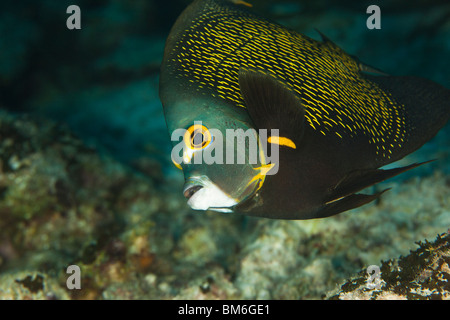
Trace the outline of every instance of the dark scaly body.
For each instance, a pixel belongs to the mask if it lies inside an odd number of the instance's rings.
[[[207,0],[194,2],[182,15],[173,29],[167,43],[160,84],[185,93],[194,93],[225,101],[231,107],[246,108],[239,81],[239,74],[244,70],[263,73],[284,84],[288,90],[301,98],[306,127],[302,142],[296,150],[288,150],[280,154],[280,171],[276,176],[268,178],[254,203],[241,205],[241,210],[249,210],[249,214],[285,218],[313,218],[328,203],[336,200],[338,186],[352,191],[344,196],[356,191],[342,181],[365,188],[364,183],[357,180],[367,181],[368,185],[381,181],[381,173],[375,174],[375,169],[399,159],[417,149],[437,132],[447,121],[450,111],[448,90],[425,79],[402,77],[387,77],[371,76],[361,72],[361,64],[329,40],[316,41],[258,16],[243,8],[224,1]],[[282,113],[283,104],[279,106]]]
[[[373,148],[378,160],[390,159],[393,149],[401,147],[407,138],[408,125],[405,120],[404,107],[395,101],[389,93],[383,91],[359,73],[358,62],[331,42],[319,42],[256,16],[232,5],[213,1],[204,7],[203,13],[195,17],[188,29],[180,38],[170,54],[169,63],[174,75],[189,80],[191,90],[198,90],[226,100],[239,107],[245,107],[239,88],[238,77],[239,69],[243,67],[267,72],[291,87],[302,99],[309,125],[323,135],[329,135],[344,139],[364,135]]]

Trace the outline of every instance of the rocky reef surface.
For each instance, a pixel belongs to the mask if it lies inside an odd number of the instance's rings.
[[[165,39],[177,15],[190,1],[174,0],[169,7],[164,1],[78,1],[82,14],[82,30],[70,31],[66,28],[66,9],[70,1],[22,1],[9,3],[7,9],[0,12],[0,178],[0,299],[361,299],[402,298],[415,299],[448,298],[448,235],[444,234],[450,225],[450,129],[449,124],[431,141],[399,164],[439,159],[377,186],[377,190],[392,188],[376,203],[323,220],[301,221],[279,221],[208,212],[195,212],[189,209],[181,192],[183,175],[171,165],[170,144],[158,95],[158,73]],[[344,49],[367,63],[392,74],[414,74],[429,78],[449,87],[448,57],[450,53],[450,8],[447,0],[421,1],[393,1],[381,4],[382,29],[377,31],[365,28],[368,2],[278,1],[251,1],[257,11],[318,40],[317,28]],[[382,287],[378,290],[365,290],[366,269],[372,265],[380,266]],[[81,290],[67,288],[67,267],[75,264],[81,269]]]
[[[393,187],[378,203],[327,219],[307,221],[281,221],[243,217],[238,215],[194,212],[188,209],[180,192],[181,179],[161,179],[161,169],[148,163],[145,170],[139,171],[121,163],[109,155],[88,147],[71,133],[68,128],[44,119],[0,112],[0,121],[0,299],[304,299],[323,298],[348,276],[370,265],[380,265],[384,281],[412,282],[411,276],[402,276],[395,266],[402,262],[380,262],[404,255],[415,248],[417,239],[432,239],[450,224],[450,179],[438,170],[430,176],[412,178],[402,182],[385,182],[378,188]],[[446,276],[435,274],[433,270],[445,271],[448,258],[448,236],[442,236],[436,243],[436,252],[427,241],[416,255],[426,259],[420,252],[428,252],[426,264],[412,258],[406,261],[423,281],[416,282],[415,289],[424,282],[423,290],[431,290],[430,296],[448,297],[447,293],[433,291],[429,281],[424,280],[427,275],[445,282]],[[66,288],[68,276],[66,270],[69,265],[78,265],[81,271],[81,290]],[[360,293],[351,294],[346,289],[363,280],[361,275],[336,294],[339,298],[360,297]],[[439,262],[432,257],[442,251]],[[395,293],[395,284],[390,284]]]
[[[450,228],[445,234],[439,235],[434,242],[425,241],[424,243],[418,242],[419,249],[413,251],[407,256],[386,261],[381,264],[379,276],[379,288],[368,287],[369,276],[367,272],[363,271],[342,285],[339,290],[328,297],[331,299],[354,300],[359,299],[392,300],[435,299],[433,300],[441,299],[450,300]],[[372,284],[372,278],[369,283]]]

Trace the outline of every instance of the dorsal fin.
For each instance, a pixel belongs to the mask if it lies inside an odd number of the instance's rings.
[[[319,29],[314,28],[314,29],[320,36],[323,43],[330,43],[334,45],[335,45],[325,34],[318,30]]]
[[[250,8],[254,6],[252,4],[242,0],[231,0],[229,1],[237,5],[242,5]]]
[[[358,58],[354,57],[358,64],[359,71],[364,73],[367,74],[371,74],[383,76],[388,76],[390,75],[386,73],[379,69],[368,65],[361,62]]]
[[[379,69],[361,62],[359,58],[353,55],[349,55],[357,62],[359,71],[364,73],[371,74],[386,76],[390,75],[386,73]],[[317,29],[315,29],[317,33],[321,36],[321,39],[323,43],[333,47],[339,48],[340,50],[344,50],[341,48],[329,38],[327,36]]]

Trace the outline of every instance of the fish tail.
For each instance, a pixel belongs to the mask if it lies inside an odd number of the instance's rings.
[[[404,120],[407,126],[408,136],[408,142],[404,150],[407,153],[413,152],[429,140],[447,123],[450,118],[450,90],[428,79],[412,76],[367,76],[369,80],[375,83],[383,90],[390,93],[395,100],[405,108]]]

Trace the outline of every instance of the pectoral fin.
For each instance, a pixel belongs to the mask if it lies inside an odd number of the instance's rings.
[[[268,129],[268,143],[276,143],[284,147],[295,149],[301,142],[305,125],[305,111],[299,96],[285,84],[279,81],[272,76],[265,73],[241,69],[239,73],[239,86],[248,112],[257,129]],[[270,136],[270,129],[279,129],[279,136]]]

